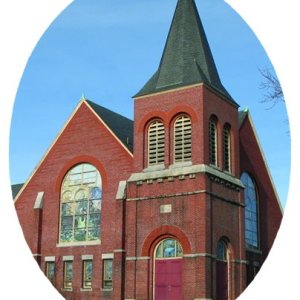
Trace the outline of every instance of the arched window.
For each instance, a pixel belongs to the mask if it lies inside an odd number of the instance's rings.
[[[230,172],[231,170],[231,147],[230,130],[230,126],[229,124],[225,124],[223,130],[223,154],[224,170]]]
[[[155,258],[170,258],[181,257],[183,256],[183,252],[182,248],[180,244],[177,240],[169,238],[162,241],[161,241],[156,250]]]
[[[97,169],[93,165],[86,163],[82,163],[72,168],[65,176],[62,184],[60,206],[60,231],[59,240],[61,243],[94,241],[100,239],[101,202],[102,196],[102,186],[101,177]]]
[[[216,268],[216,299],[219,300],[226,300],[230,298],[229,295],[229,288],[228,290],[230,277],[229,271],[228,256],[228,246],[226,242],[222,239],[221,238],[218,242],[217,247]]]
[[[162,122],[158,120],[152,122],[149,126],[148,131],[148,166],[160,164],[164,164],[165,154],[165,130],[164,126]]]
[[[214,116],[212,116],[209,121],[209,163],[212,165],[216,166],[217,164],[217,118]]]
[[[217,248],[217,260],[226,261],[227,261],[227,245],[225,241],[221,239],[221,240],[218,241]]]
[[[257,249],[259,245],[258,234],[258,205],[256,188],[255,184],[253,180],[248,173],[244,172],[241,177],[241,180],[245,187],[244,191],[245,205],[246,205],[245,210],[245,232],[246,248],[252,248]]]
[[[192,148],[191,139],[192,130],[191,123],[191,119],[186,115],[181,115],[175,120],[174,125],[174,162],[179,162],[190,161],[191,159],[191,152]]]

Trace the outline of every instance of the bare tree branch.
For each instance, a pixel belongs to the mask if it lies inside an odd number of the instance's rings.
[[[272,108],[280,102],[285,102],[285,101],[282,89],[279,81],[272,71],[271,73],[271,70],[267,68],[263,68],[265,69],[259,69],[259,71],[263,78],[263,81],[260,82],[259,88],[265,91],[265,92],[263,96],[264,97],[262,101],[259,102],[263,103],[267,103],[271,105],[266,109],[270,109]],[[288,125],[289,124],[288,120],[286,120],[286,124]],[[289,135],[290,135],[290,131],[285,132]]]
[[[267,103],[271,104],[271,107],[267,108],[270,109],[274,107],[274,106],[280,102],[285,102],[283,92],[279,81],[275,75],[267,68],[263,68],[265,69],[259,69],[260,74],[262,75],[263,79],[259,86],[260,88],[261,89],[265,91],[264,98],[261,102],[263,103]]]

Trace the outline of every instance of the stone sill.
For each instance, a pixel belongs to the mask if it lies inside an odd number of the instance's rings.
[[[72,292],[73,290],[73,288],[61,288],[61,291],[68,292]]]
[[[59,243],[56,244],[56,247],[68,247],[85,246],[89,246],[100,245],[101,243],[101,241],[99,240],[95,241],[92,241],[78,242]]]
[[[80,288],[80,291],[83,292],[89,292],[93,291],[92,288]]]
[[[102,288],[101,291],[106,292],[112,292],[113,290],[113,288],[108,289],[110,288]]]

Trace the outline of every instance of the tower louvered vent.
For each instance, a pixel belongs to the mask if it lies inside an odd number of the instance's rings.
[[[185,115],[181,115],[183,116],[178,117],[174,125],[174,162],[179,162],[190,161],[191,159],[191,121],[189,117]]]
[[[149,166],[153,165],[162,164],[164,163],[165,151],[165,130],[164,126],[162,122],[157,120],[151,123],[148,130],[148,164]]]
[[[209,161],[211,165],[217,165],[217,121],[215,117],[214,116],[210,118],[209,125]]]

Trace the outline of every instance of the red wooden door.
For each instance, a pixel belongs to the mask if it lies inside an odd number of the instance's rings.
[[[155,265],[155,300],[182,300],[182,259],[167,259],[163,260],[156,260]]]
[[[217,300],[228,300],[228,265],[226,261],[218,261],[217,259],[216,264],[216,274],[217,280],[216,284],[217,294]]]

